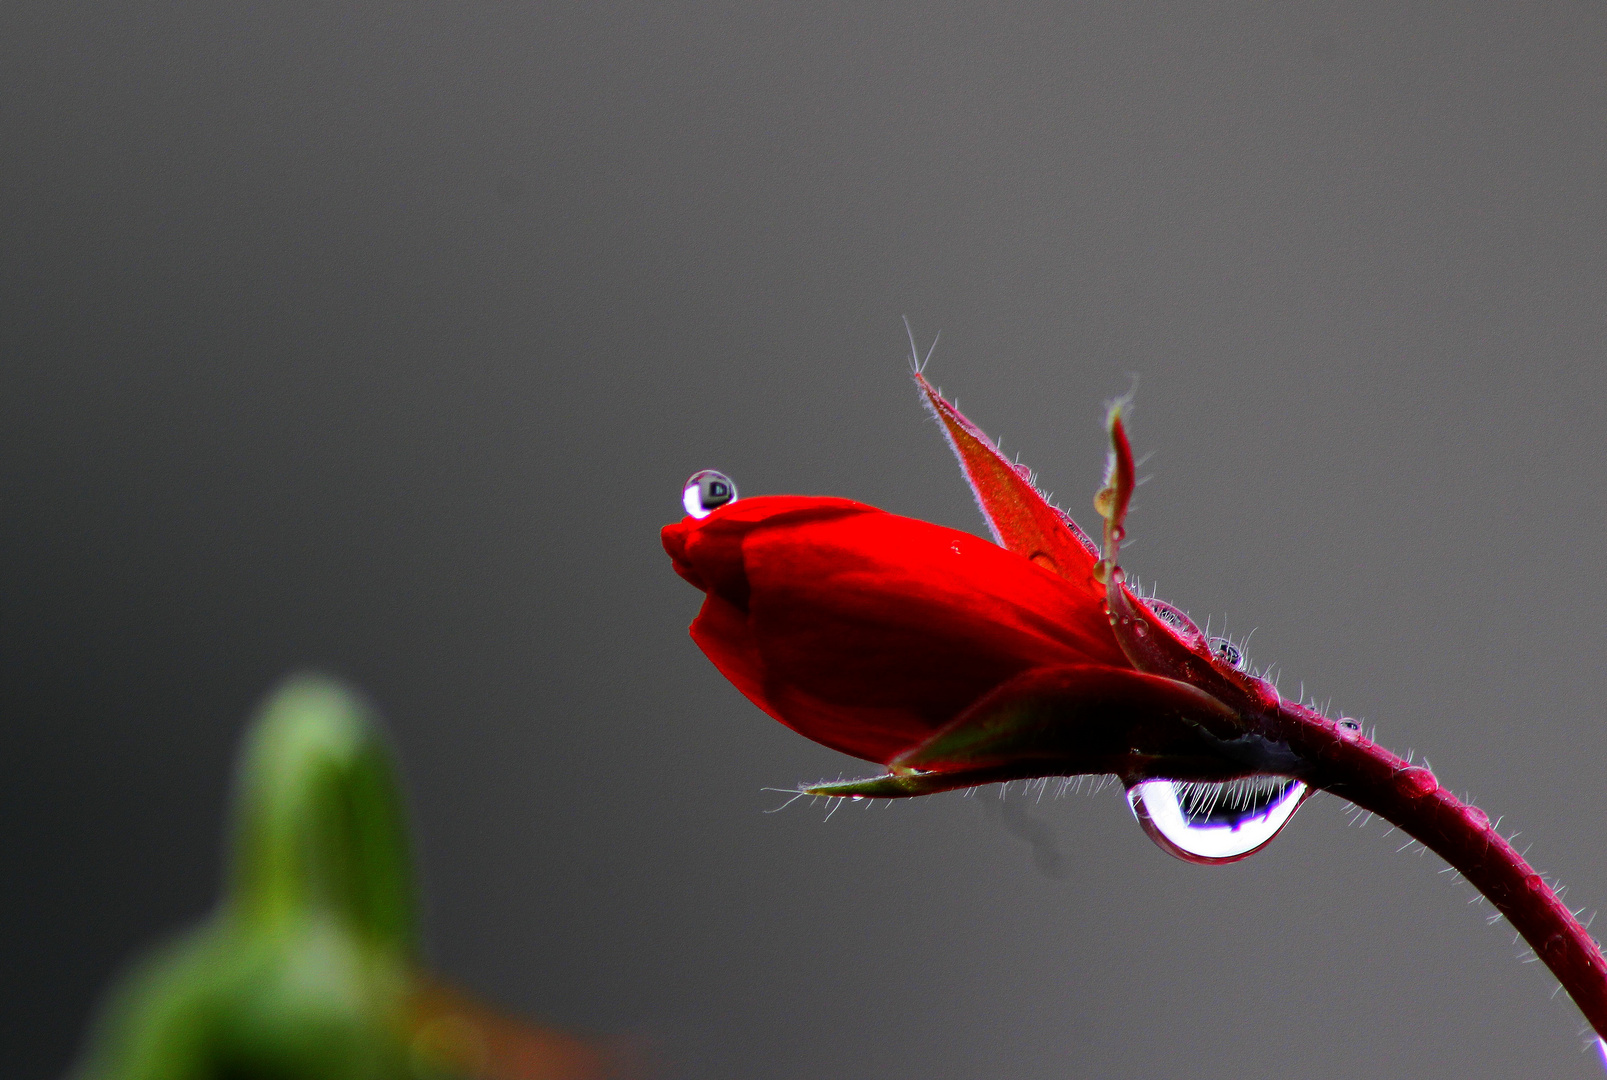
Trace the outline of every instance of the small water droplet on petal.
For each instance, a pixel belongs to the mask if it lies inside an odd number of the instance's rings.
[[[702,470],[689,478],[683,489],[683,506],[688,514],[699,519],[706,517],[720,507],[736,501],[738,497],[736,487],[728,476],[713,470]]]
[[[1350,717],[1341,717],[1336,723],[1336,732],[1340,738],[1346,741],[1354,741],[1360,737],[1361,725],[1359,721]]]
[[[1286,825],[1307,794],[1306,784],[1286,777],[1265,776],[1219,783],[1154,780],[1134,784],[1128,791],[1129,806],[1146,833],[1163,850],[1186,861],[1209,864],[1234,862],[1249,856],[1268,844]]]
[[[1487,813],[1475,806],[1470,805],[1464,808],[1462,812],[1465,819],[1476,828],[1482,830],[1488,827],[1490,820]]]

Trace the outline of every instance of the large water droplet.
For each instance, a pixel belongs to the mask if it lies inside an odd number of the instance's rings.
[[[713,470],[703,470],[690,477],[683,490],[683,505],[687,513],[695,518],[704,518],[720,507],[737,500],[738,496],[736,487],[728,476]]]
[[[1187,861],[1210,864],[1234,862],[1249,856],[1270,842],[1287,823],[1308,792],[1305,784],[1287,777],[1264,776],[1221,782],[1142,781],[1128,790],[1130,808],[1148,836],[1169,853]]]

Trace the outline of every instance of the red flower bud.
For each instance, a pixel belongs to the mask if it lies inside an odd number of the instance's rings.
[[[1193,862],[1232,863],[1269,843],[1311,791],[1328,789],[1403,829],[1461,871],[1513,924],[1573,995],[1598,1033],[1607,1036],[1607,961],[1586,928],[1481,811],[1459,801],[1427,770],[1376,745],[1356,721],[1283,700],[1229,641],[1208,638],[1178,608],[1130,590],[1118,560],[1136,476],[1123,416],[1125,400],[1109,409],[1110,465],[1093,505],[1104,522],[1100,547],[1036,491],[1029,470],[1012,462],[921,377],[915,379],[956,454],[996,543],[838,498],[769,497],[737,502],[734,486],[722,474],[698,473],[684,495],[690,516],[662,531],[676,571],[707,595],[691,635],[723,674],[767,713],[817,742],[888,767],[887,776],[802,789],[802,794],[895,798],[1012,779],[1097,773],[1117,775],[1144,830],[1166,851]]]
[[[1152,776],[1219,781],[1257,771],[1260,763],[1224,750],[1222,740],[1240,738],[1237,710],[1194,682],[1202,675],[1218,692],[1248,701],[1243,687],[1220,674],[1202,637],[1174,610],[1169,624],[1127,593],[1115,564],[1115,541],[1132,482],[1131,456],[1121,438],[1104,560],[1069,517],[1042,499],[1027,476],[917,375],[917,380],[955,449],[999,543],[841,499],[775,496],[732,502],[665,527],[662,539],[678,573],[707,594],[691,635],[726,677],[768,714],[823,745],[890,767],[890,777],[812,790],[834,794],[907,795],[1010,778],[1095,772],[1117,774],[1131,784]],[[1151,666],[1154,643],[1124,641],[1152,627],[1194,666],[1166,652]]]

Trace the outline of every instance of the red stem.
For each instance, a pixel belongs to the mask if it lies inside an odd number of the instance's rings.
[[[1284,713],[1291,749],[1314,765],[1308,781],[1384,818],[1443,858],[1494,904],[1552,971],[1598,1034],[1607,1038],[1607,963],[1601,948],[1531,865],[1496,831],[1485,812],[1462,801],[1441,786],[1428,768],[1411,764],[1353,731],[1318,724]]]

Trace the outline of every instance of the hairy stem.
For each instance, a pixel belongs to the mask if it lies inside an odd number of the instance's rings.
[[[1523,856],[1499,835],[1485,812],[1460,800],[1440,785],[1428,768],[1411,764],[1362,736],[1308,724],[1295,724],[1291,747],[1314,764],[1308,781],[1384,818],[1440,856],[1492,902],[1555,975],[1598,1034],[1607,1038],[1607,963],[1600,946]]]

